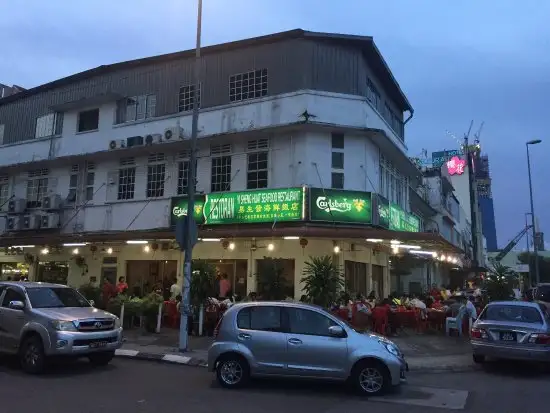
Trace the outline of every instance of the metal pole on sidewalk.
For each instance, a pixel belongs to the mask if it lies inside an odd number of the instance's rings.
[[[527,156],[528,176],[529,185],[530,205],[530,209],[532,228],[533,249],[533,253],[535,262],[535,277],[536,285],[540,284],[539,266],[538,257],[538,249],[536,233],[535,220],[534,208],[533,195],[530,160],[529,145],[533,145],[538,144],[542,142],[541,140],[532,140],[527,142],[526,143]]]
[[[196,39],[196,50],[194,72],[194,83],[193,104],[190,159],[189,163],[187,193],[188,202],[187,209],[187,220],[184,257],[184,273],[182,293],[181,316],[179,342],[179,349],[182,353],[188,350],[188,317],[191,313],[190,298],[190,293],[192,266],[192,251],[195,240],[192,239],[194,231],[194,219],[196,156],[199,110],[200,77],[201,61],[201,53],[202,0],[198,0],[197,24]]]

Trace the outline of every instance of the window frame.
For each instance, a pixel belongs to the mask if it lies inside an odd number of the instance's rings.
[[[232,155],[230,154],[223,155],[217,156],[211,158],[211,171],[210,175],[211,181],[211,192],[226,192],[231,190],[232,172]],[[229,172],[223,173],[226,175],[227,181],[221,182],[215,182],[214,177],[215,168],[219,169],[224,168],[229,168]],[[223,159],[228,159],[229,161],[228,165],[214,165],[214,162],[222,162]],[[222,174],[216,174],[216,176],[222,176]],[[223,184],[224,188],[220,188]]]
[[[4,304],[4,300],[6,299],[8,292],[12,292],[19,295],[22,299],[16,300],[10,300],[10,302],[13,301],[20,301],[27,305],[25,293],[19,289],[13,287],[8,286],[8,287],[3,289],[6,291],[0,291],[0,297],[2,301],[0,303],[0,308],[14,310],[9,307],[9,301],[5,307]],[[22,310],[18,310],[16,311],[20,311]]]
[[[100,109],[98,108],[92,108],[94,109],[89,109],[78,112],[77,121],[77,125],[76,132],[79,133],[83,133],[94,132],[99,130],[100,114]],[[82,115],[92,114],[93,113],[97,113],[97,119],[96,123],[95,128],[83,129],[81,129],[82,125]]]
[[[269,150],[258,150],[247,153],[247,168],[246,181],[247,189],[251,190],[254,189],[264,189],[269,188]],[[265,156],[265,160],[266,168],[259,168],[260,163],[262,163],[265,161],[259,159],[260,156]],[[265,172],[266,175],[265,180],[259,178],[260,174]],[[250,168],[251,164],[255,164],[257,168],[255,170]],[[250,180],[250,174],[254,174],[255,178]],[[256,157],[256,161],[251,161],[251,157]],[[251,185],[251,183],[255,183],[256,185]],[[259,185],[261,181],[262,185]]]
[[[178,96],[178,113],[191,112],[194,108],[194,95],[196,88],[196,84],[191,83],[180,86]],[[202,108],[201,107],[202,89],[202,84],[203,83],[199,82],[198,95],[197,97],[198,109]]]
[[[344,189],[345,184],[344,179],[344,173],[339,171],[332,171],[331,174],[331,188],[334,189]],[[339,186],[335,185],[335,177],[337,176],[341,176],[341,186]]]
[[[262,68],[260,69],[255,69],[250,71],[233,74],[229,76],[228,86],[229,102],[237,102],[261,98],[267,96],[269,93],[269,74],[267,68]],[[245,87],[248,89],[244,92]],[[259,82],[257,77],[259,74]],[[259,85],[259,89],[257,89],[258,83]],[[251,93],[254,96],[250,96]]]
[[[136,180],[137,170],[135,165],[126,165],[118,168],[117,187],[117,201],[124,201],[131,200],[135,199],[136,191]],[[124,179],[131,179],[132,182],[122,183],[120,182]],[[125,191],[121,191],[121,186],[124,186]],[[129,195],[131,191],[131,197]],[[124,172],[126,174],[124,177]],[[128,172],[133,171],[130,173]]]

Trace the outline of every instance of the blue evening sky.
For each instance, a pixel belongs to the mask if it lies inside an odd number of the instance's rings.
[[[547,128],[550,90],[550,0],[463,0],[454,2],[441,0],[344,0],[337,1],[288,0],[204,0],[203,44],[207,45],[297,28],[315,31],[372,35],[416,111],[405,132],[411,155],[419,155],[424,147],[428,152],[457,148],[457,143],[446,134],[447,130],[461,138],[473,118],[476,130],[482,120],[486,122],[480,138],[484,150],[490,157],[498,236],[501,247],[524,226],[524,213],[529,210],[525,141],[536,138],[546,140],[532,151],[535,199],[535,207],[542,229],[550,240],[550,193],[546,191],[550,174],[550,135]],[[0,0],[0,82],[31,87],[100,65],[194,47],[196,0],[103,0],[85,1],[63,0]]]

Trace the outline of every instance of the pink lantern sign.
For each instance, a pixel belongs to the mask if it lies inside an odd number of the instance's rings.
[[[466,161],[456,156],[454,156],[445,164],[447,165],[448,173],[451,175],[462,175],[464,172]]]

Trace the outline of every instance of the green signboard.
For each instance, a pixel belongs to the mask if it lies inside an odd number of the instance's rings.
[[[214,193],[200,196],[195,199],[194,215],[197,223],[210,225],[223,224],[262,223],[281,221],[294,221],[303,219],[304,199],[304,188],[288,188],[286,189],[270,189],[238,192]],[[171,213],[171,223],[174,227],[176,221],[187,215],[187,197],[172,198]]]
[[[446,150],[444,151],[432,152],[432,166],[435,167],[440,167],[454,156],[458,156],[459,157],[463,155],[463,151],[459,149],[455,149],[457,150]]]
[[[369,192],[349,191],[328,189],[310,188],[310,221],[316,221],[367,224],[372,224],[372,212],[371,195]]]
[[[390,205],[388,200],[384,197],[378,194],[372,194],[373,202],[373,224],[379,226],[383,228],[390,228]]]
[[[419,218],[412,214],[406,213],[402,208],[397,205],[392,203],[390,206],[390,224],[389,229],[396,231],[419,232],[420,228],[420,222]]]

